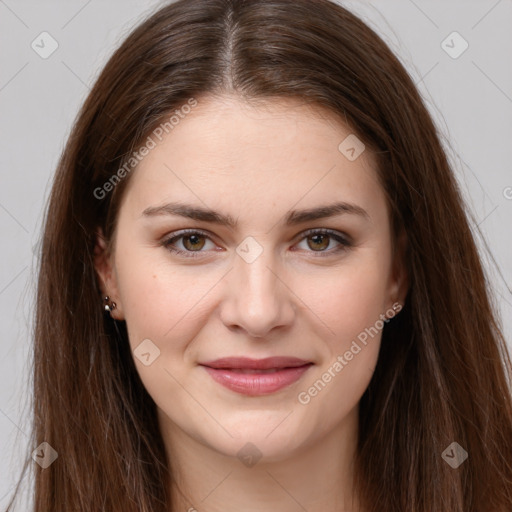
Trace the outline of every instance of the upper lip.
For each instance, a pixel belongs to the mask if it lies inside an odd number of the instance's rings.
[[[227,357],[205,362],[199,364],[217,369],[259,369],[263,370],[268,369],[295,367],[299,367],[310,363],[312,362],[293,357],[278,356],[261,359],[254,359],[243,357]]]

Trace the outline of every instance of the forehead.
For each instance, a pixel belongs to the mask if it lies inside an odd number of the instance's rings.
[[[187,202],[203,203],[242,217],[244,212],[255,214],[263,208],[274,208],[284,203],[290,208],[297,203],[304,208],[341,200],[361,202],[377,210],[382,205],[383,193],[378,181],[373,155],[366,149],[353,161],[346,156],[344,141],[348,140],[353,147],[355,134],[334,115],[324,109],[296,100],[275,100],[249,104],[235,97],[212,97],[197,101],[198,105],[164,133],[160,140],[152,134],[156,145],[139,164],[132,177],[126,195],[130,207],[142,212],[146,207],[167,201],[180,199]]]

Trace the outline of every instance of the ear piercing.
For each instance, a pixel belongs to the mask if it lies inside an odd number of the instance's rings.
[[[105,296],[104,299],[104,310],[108,312],[109,312],[113,311],[116,307],[116,303],[115,302],[111,300],[109,296]]]
[[[386,313],[384,323],[388,323],[401,311],[403,306],[397,302],[396,302],[392,305],[391,309],[388,309]]]

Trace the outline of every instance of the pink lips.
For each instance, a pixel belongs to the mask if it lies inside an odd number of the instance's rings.
[[[253,396],[269,394],[277,391],[297,381],[308,369],[313,363],[293,357],[272,357],[258,360],[240,357],[229,357],[207,362],[201,364],[214,380],[231,390],[243,394]]]

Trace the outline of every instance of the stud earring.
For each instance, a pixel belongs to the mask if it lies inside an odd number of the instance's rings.
[[[116,307],[116,303],[115,302],[111,300],[109,296],[105,296],[104,299],[104,310],[108,312],[109,312],[113,311]]]
[[[387,312],[385,321],[383,322],[388,323],[402,310],[402,305],[396,302],[392,305],[391,309],[392,311],[392,315],[389,309]]]

